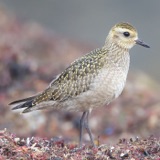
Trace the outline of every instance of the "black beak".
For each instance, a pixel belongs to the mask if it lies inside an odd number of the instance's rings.
[[[136,41],[135,39],[136,44],[143,46],[143,47],[150,48],[150,46],[146,44],[146,43],[141,40],[137,39]]]

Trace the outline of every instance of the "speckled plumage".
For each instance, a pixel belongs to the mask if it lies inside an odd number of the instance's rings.
[[[73,62],[70,66],[61,73],[57,78],[53,80],[46,90],[39,94],[35,96],[25,99],[13,102],[10,104],[14,104],[21,103],[12,109],[27,108],[22,112],[24,113],[39,109],[46,109],[51,108],[56,110],[75,111],[80,111],[84,112],[81,119],[80,144],[81,146],[82,128],[84,119],[88,119],[89,111],[90,110],[96,107],[100,107],[108,104],[120,95],[124,87],[126,80],[129,67],[130,60],[129,51],[135,44],[139,44],[145,47],[149,48],[150,47],[138,39],[138,35],[136,29],[128,23],[120,23],[114,26],[113,26],[107,37],[104,45],[102,48],[94,50]],[[90,130],[88,126],[88,120],[86,120],[86,128],[90,136],[91,141],[94,145]]]

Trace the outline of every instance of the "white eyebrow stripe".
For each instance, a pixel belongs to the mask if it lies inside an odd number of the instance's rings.
[[[119,32],[128,32],[126,31],[130,32],[132,31],[126,28],[117,28],[114,30],[117,30]]]

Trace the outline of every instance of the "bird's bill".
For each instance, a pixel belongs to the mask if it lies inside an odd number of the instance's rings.
[[[136,44],[143,46],[143,47],[150,48],[150,46],[146,44],[146,43],[141,40],[137,39],[136,41],[135,39]]]

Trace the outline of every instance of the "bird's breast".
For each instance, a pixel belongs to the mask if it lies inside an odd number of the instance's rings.
[[[102,104],[109,104],[109,103],[120,95],[124,87],[126,81],[127,73],[129,73],[125,71],[120,68],[116,67],[112,67],[105,69],[105,68],[100,71],[98,75],[95,79],[91,87],[95,94],[97,98],[97,99],[102,100],[100,101],[104,103]]]

